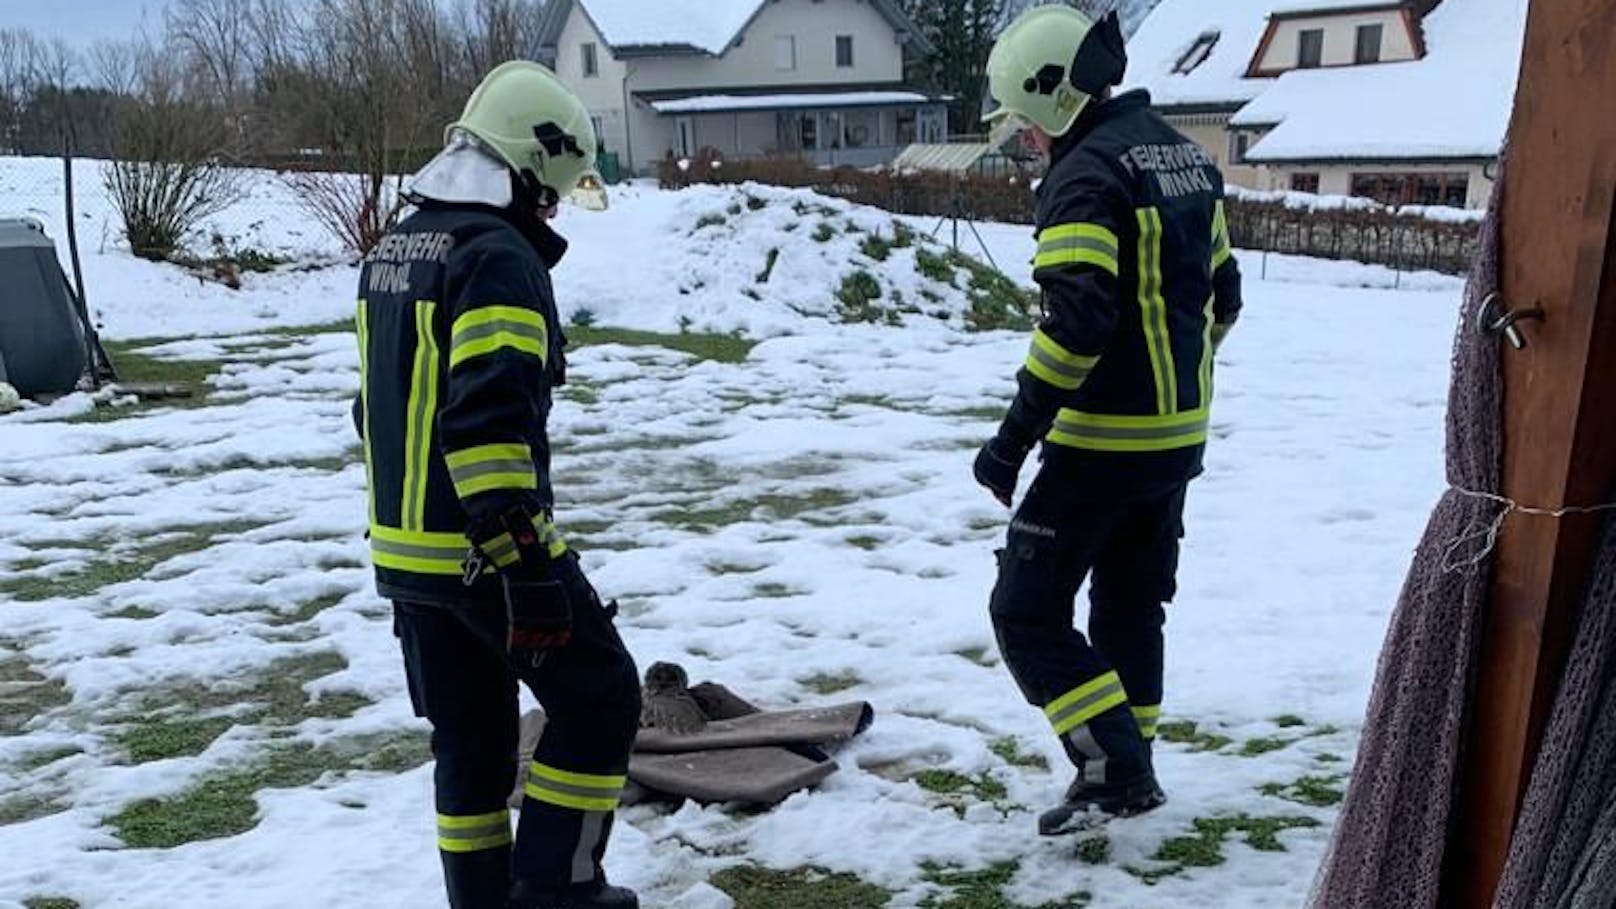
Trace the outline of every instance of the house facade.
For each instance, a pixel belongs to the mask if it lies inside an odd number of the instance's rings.
[[[1373,198],[1386,203],[1482,207],[1492,194],[1499,150],[1507,129],[1524,30],[1526,0],[1291,0],[1218,0],[1163,0],[1130,41],[1130,86],[1150,88],[1159,111],[1214,155],[1231,183],[1261,190],[1289,190]]]
[[[893,0],[550,0],[541,27],[542,55],[592,112],[604,151],[616,154],[627,172],[646,172],[669,153],[684,158],[710,147],[729,157],[801,155],[819,163],[866,166],[888,162],[904,147],[918,141],[941,141],[947,126],[944,102],[904,84],[906,54],[926,50],[926,43]]]

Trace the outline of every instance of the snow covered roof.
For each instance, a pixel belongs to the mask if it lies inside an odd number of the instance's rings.
[[[552,0],[544,6],[540,44],[548,48],[556,44],[575,3],[579,4],[606,44],[620,54],[694,54],[719,56],[727,52],[769,0]],[[923,51],[928,44],[894,0],[869,0],[872,6],[886,18],[905,41]]]
[[[1232,119],[1235,126],[1277,126],[1247,153],[1252,161],[1431,159],[1490,158],[1498,153],[1508,128],[1519,69],[1527,0],[1446,0],[1423,20],[1428,52],[1423,59],[1409,62],[1286,72]]]
[[[1129,41],[1129,70],[1125,88],[1148,88],[1157,106],[1204,106],[1232,110],[1260,95],[1272,83],[1270,79],[1246,79],[1247,68],[1265,31],[1276,0],[1162,0]],[[1194,66],[1179,67],[1204,36],[1216,38],[1204,60]],[[1188,73],[1174,72],[1179,68],[1189,69]]]
[[[798,93],[759,95],[704,95],[651,102],[651,106],[660,114],[683,114],[785,109],[804,109],[832,107],[886,106],[929,103],[932,99],[925,94],[903,91],[865,91],[832,93]]]

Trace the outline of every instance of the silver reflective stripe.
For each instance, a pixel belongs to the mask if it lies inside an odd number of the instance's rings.
[[[1057,714],[1049,718],[1052,725],[1058,730],[1061,726],[1063,721],[1074,715],[1079,715],[1091,709],[1097,704],[1124,691],[1120,680],[1106,685],[1067,706]]]
[[[1058,360],[1035,343],[1029,351],[1029,358],[1034,359],[1041,365],[1052,372],[1072,380],[1077,384],[1081,384],[1092,370],[1064,363]]]
[[[1071,249],[1084,249],[1101,253],[1113,259],[1117,256],[1119,251],[1117,245],[1097,238],[1079,237],[1066,237],[1039,242],[1038,254],[1041,255]]]
[[[1068,739],[1085,760],[1079,770],[1082,780],[1086,783],[1102,784],[1107,782],[1108,755],[1095,739],[1088,724],[1082,724],[1068,733]]]
[[[439,838],[446,840],[473,840],[497,836],[509,836],[509,820],[505,821],[492,821],[483,826],[468,828],[461,828],[439,827]]]
[[[1066,421],[1057,418],[1053,430],[1065,434],[1090,438],[1125,440],[1146,440],[1176,438],[1180,436],[1206,433],[1209,423],[1208,419],[1203,419],[1187,422],[1176,421],[1166,425],[1150,427],[1104,427]]]
[[[534,474],[534,466],[532,460],[519,459],[499,460],[481,461],[471,464],[449,468],[454,484],[459,485],[475,478],[491,474],[509,473],[516,474]]]
[[[539,326],[513,321],[498,320],[464,328],[455,333],[452,340],[452,347],[458,347],[464,344],[501,333],[507,333],[532,339],[547,344],[547,335],[545,330]]]
[[[459,560],[464,558],[468,550],[463,547],[444,547],[404,543],[382,539],[373,535],[371,541],[372,551],[408,558],[437,559],[446,559]]]
[[[604,838],[608,813],[591,811],[583,815],[579,839],[572,858],[571,882],[575,884],[592,882],[596,876],[594,854]]]

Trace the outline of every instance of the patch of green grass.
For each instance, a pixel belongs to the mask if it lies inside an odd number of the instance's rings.
[[[661,347],[686,353],[701,359],[727,363],[740,363],[746,360],[756,342],[730,335],[685,332],[678,334],[670,334],[614,328],[575,328],[568,331],[569,342],[579,346],[602,344],[619,344],[629,346]]]
[[[1174,744],[1188,745],[1190,751],[1197,752],[1217,751],[1231,744],[1233,740],[1226,736],[1200,731],[1197,723],[1190,721],[1172,721],[1161,723],[1158,727],[1158,738],[1162,741]]]
[[[838,312],[843,322],[852,323],[873,323],[887,320],[889,312],[874,304],[884,296],[879,281],[870,272],[860,269],[845,276],[837,293]]]
[[[990,751],[1011,766],[1049,771],[1049,761],[1042,755],[1023,751],[1019,740],[1010,735],[993,740],[988,746]]]
[[[768,206],[767,200],[748,194],[745,199],[746,208],[751,211],[758,211]]]
[[[25,772],[36,770],[61,760],[83,753],[82,749],[71,745],[34,752],[27,755],[19,763],[19,768]]]
[[[24,900],[22,904],[25,909],[81,909],[81,904],[72,899],[63,897],[33,897]]]
[[[855,235],[864,233],[863,229],[851,220],[848,220],[843,223],[842,232],[848,235]]]
[[[787,584],[776,582],[765,582],[754,585],[750,592],[752,596],[760,598],[785,598],[800,595],[807,592]]]
[[[274,661],[267,667],[244,674],[251,684],[222,684],[210,687],[198,682],[189,682],[150,692],[135,714],[149,722],[197,717],[210,711],[237,710],[236,721],[242,723],[260,723],[276,726],[291,726],[311,718],[346,718],[370,703],[369,699],[352,692],[328,692],[314,700],[303,690],[306,684],[348,668],[347,660],[333,651],[319,651]]]
[[[800,868],[782,871],[747,865],[722,869],[711,876],[709,883],[735,900],[735,909],[883,909],[893,897],[891,892],[846,873],[833,873],[817,868]]]
[[[955,771],[938,768],[929,768],[917,773],[911,778],[920,788],[940,796],[951,797],[950,801],[957,803],[963,798],[992,803],[1002,802],[1009,794],[1003,783],[986,773],[973,777],[968,777]]]
[[[837,232],[834,226],[827,221],[820,222],[811,236],[816,242],[825,243],[835,237]]]
[[[886,542],[882,537],[864,534],[859,534],[844,538],[845,543],[856,548],[867,551],[874,551]]]
[[[201,778],[185,790],[172,796],[135,802],[105,820],[119,839],[132,848],[172,848],[186,843],[232,836],[251,830],[257,823],[256,794],[263,789],[308,787],[326,773],[356,770],[401,771],[426,762],[425,739],[414,731],[403,736],[371,736],[314,747],[306,743],[277,746],[240,767]]]
[[[276,626],[294,625],[309,621],[325,611],[336,606],[346,598],[347,593],[333,593],[316,597],[301,604],[295,611],[285,614],[277,614],[270,619],[270,624]]]
[[[1343,800],[1345,792],[1341,785],[1346,777],[1340,775],[1332,776],[1307,775],[1289,783],[1267,783],[1257,788],[1263,794],[1314,807],[1326,807],[1338,804]]]
[[[967,870],[930,864],[923,866],[923,879],[939,887],[948,888],[947,894],[931,894],[922,899],[919,905],[922,909],[1035,909],[1013,901],[1002,892],[1012,882],[1021,865],[1018,861],[996,863],[980,870]],[[1090,904],[1091,895],[1085,892],[1077,892],[1055,902],[1044,904],[1036,909],[1082,909]]]
[[[1247,845],[1259,851],[1285,851],[1277,835],[1285,830],[1318,827],[1320,822],[1312,818],[1295,816],[1273,816],[1255,817],[1242,813],[1237,815],[1193,819],[1193,835],[1171,838],[1163,842],[1152,858],[1181,870],[1188,867],[1210,867],[1224,863],[1223,843],[1237,834],[1242,835]]]
[[[870,234],[861,241],[860,250],[864,255],[878,262],[885,262],[889,258],[892,248],[892,243],[878,234]]]
[[[707,227],[723,225],[727,223],[727,218],[721,213],[714,212],[702,216],[697,222],[695,226],[695,230],[700,230]]]
[[[965,316],[967,329],[974,331],[1004,330],[1023,331],[1030,330],[1035,323],[1033,313],[1038,312],[1039,296],[1037,292],[1020,286],[1001,272],[957,250],[951,250],[947,255],[948,264],[969,274],[969,293],[970,307]]]
[[[114,739],[124,751],[131,763],[137,764],[183,756],[199,755],[234,724],[230,719],[222,717],[201,718],[160,719],[131,725]]]
[[[1314,756],[1315,761],[1321,763],[1328,763],[1332,764],[1345,762],[1341,755],[1330,752],[1324,752]]]
[[[1283,749],[1292,743],[1292,741],[1275,737],[1258,737],[1244,742],[1236,753],[1243,757],[1255,757]]]
[[[0,800],[0,826],[4,826],[27,822],[60,813],[66,810],[66,806],[54,797],[35,793],[23,793]]]
[[[161,613],[138,606],[131,605],[112,613],[107,614],[106,618],[111,618],[135,620],[147,620],[158,617]]]
[[[1108,836],[1102,835],[1090,836],[1079,839],[1074,849],[1074,856],[1081,862],[1088,865],[1100,865],[1108,863],[1112,854],[1112,845]]]
[[[147,341],[114,341],[104,342],[107,354],[113,363],[120,382],[179,384],[200,387],[211,377],[222,370],[225,361],[210,359],[180,359],[156,356],[140,351],[161,345]]]
[[[917,248],[915,253],[916,269],[923,276],[936,282],[953,286],[956,273],[946,256],[925,248]]]
[[[818,694],[826,696],[850,689],[862,683],[863,679],[856,673],[851,670],[844,670],[833,674],[821,672],[806,678],[798,680],[800,684]]]
[[[892,222],[893,238],[891,244],[893,248],[907,248],[915,244],[915,233],[906,223],[896,220]]]
[[[801,494],[766,494],[703,508],[681,508],[664,510],[651,515],[652,519],[671,526],[706,532],[719,528],[755,519],[791,520],[814,512],[848,505],[856,499],[848,492],[832,488],[816,488]]]
[[[1300,717],[1290,714],[1284,714],[1273,719],[1272,722],[1277,726],[1281,728],[1290,728],[1299,727],[1305,725],[1306,721]]]
[[[985,667],[995,665],[989,657],[989,649],[982,647],[969,647],[954,651],[955,655],[981,666]]]
[[[20,657],[0,661],[0,685],[7,693],[0,700],[0,736],[19,734],[34,719],[71,702],[72,698],[63,681],[39,674]]]
[[[179,556],[207,549],[215,537],[244,532],[262,526],[257,522],[237,521],[178,528],[164,539],[113,552],[102,551],[103,557],[59,573],[16,576],[0,580],[0,593],[25,602],[35,602],[58,597],[75,598],[92,595],[109,586],[141,578],[163,563]],[[106,546],[106,541],[96,541],[93,545]]]

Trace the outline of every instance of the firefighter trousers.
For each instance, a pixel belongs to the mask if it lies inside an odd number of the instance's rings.
[[[505,656],[507,621],[502,604],[444,606],[395,601],[395,620],[415,712],[431,722],[439,848],[452,909],[505,909],[514,882],[537,892],[564,891],[605,881],[601,863],[625,777],[638,722],[640,695],[636,668],[599,599],[570,555],[556,562],[555,573],[565,583],[574,611],[573,641],[568,647],[548,653],[540,667],[518,666]],[[546,727],[533,755],[517,755],[519,730],[518,683],[527,685],[546,711]],[[520,760],[529,760],[516,832],[512,837],[508,807]]]
[[[1162,698],[1164,604],[1174,598],[1186,485],[1180,484],[1138,495],[1110,496],[1071,492],[1047,469],[1039,475],[1013,519],[1005,548],[999,552],[999,573],[989,607],[1001,653],[1027,701],[1043,710],[1085,785],[1123,785],[1137,780],[1150,770],[1150,747],[1160,715]],[[1089,581],[1090,607],[1087,638],[1074,624],[1075,599],[1086,577]]]

